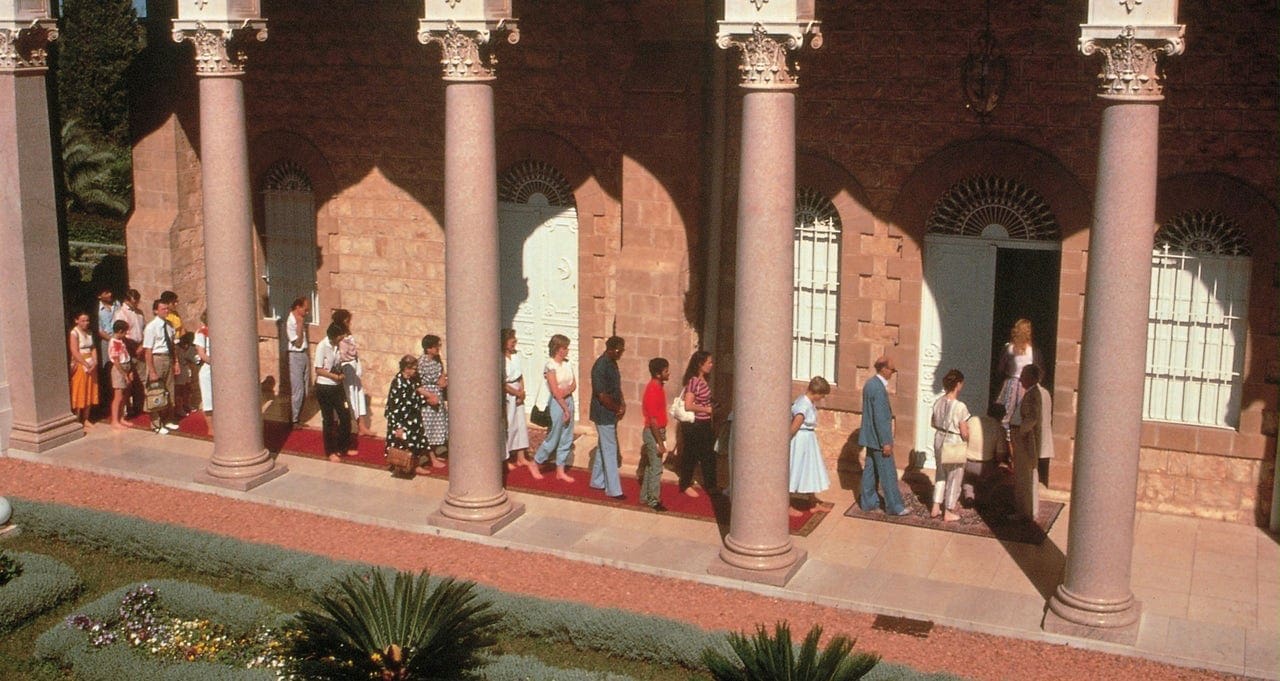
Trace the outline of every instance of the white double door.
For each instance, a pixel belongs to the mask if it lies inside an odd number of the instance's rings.
[[[989,239],[929,234],[925,237],[919,365],[914,441],[914,449],[924,454],[925,467],[934,467],[932,412],[935,401],[944,394],[942,379],[950,369],[959,369],[966,377],[960,398],[974,414],[984,413],[990,384],[997,248],[993,241]]]
[[[584,359],[579,355],[578,252],[578,225],[574,207],[550,206],[540,194],[534,194],[527,204],[499,202],[501,305],[502,323],[515,329],[527,385],[534,396],[534,381],[541,380],[541,370],[548,358],[547,343],[552,335],[559,333],[570,339],[570,361],[578,368]],[[580,414],[585,405],[579,404],[576,410]],[[576,395],[586,395],[581,388]]]

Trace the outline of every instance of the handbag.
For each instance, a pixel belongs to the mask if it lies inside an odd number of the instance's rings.
[[[669,411],[669,415],[678,422],[685,423],[692,423],[695,419],[695,413],[686,409],[682,392],[681,394],[677,395],[671,404]]]
[[[944,465],[963,464],[967,461],[968,449],[968,445],[962,441],[961,442],[949,444],[943,444],[941,452],[940,463]]]
[[[385,454],[388,467],[393,476],[411,479],[415,476],[415,470],[417,466],[417,458],[415,454],[409,450],[400,447],[392,446],[388,446]]]
[[[529,419],[530,423],[537,426],[548,429],[551,427],[551,419],[549,409],[535,405],[530,412]]]
[[[144,411],[152,412],[162,410],[168,407],[170,403],[170,396],[165,383],[160,381],[156,381],[147,383],[145,390]]]

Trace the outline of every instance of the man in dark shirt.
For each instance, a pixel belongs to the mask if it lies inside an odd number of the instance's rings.
[[[613,336],[606,341],[606,350],[594,363],[591,373],[591,392],[590,419],[596,426],[598,441],[596,456],[592,463],[590,486],[595,489],[602,489],[609,498],[623,499],[619,476],[619,453],[617,441],[616,423],[625,413],[625,403],[622,397],[619,372],[617,362],[625,350],[625,342],[621,337]]]

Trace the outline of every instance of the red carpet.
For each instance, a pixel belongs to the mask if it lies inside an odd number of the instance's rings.
[[[638,511],[653,512],[639,501],[639,482],[633,475],[623,474],[620,480],[625,500],[616,500],[605,497],[603,492],[589,487],[590,472],[585,466],[570,467],[569,474],[576,481],[567,483],[555,479],[554,466],[545,467],[543,480],[535,480],[524,465],[507,472],[506,487],[524,492],[571,499],[590,503],[628,508]],[[726,528],[729,521],[729,503],[726,497],[714,497],[701,490],[700,497],[694,498],[684,495],[675,483],[663,482],[660,499],[672,515],[714,522]],[[318,428],[292,427],[288,423],[264,420],[264,443],[270,451],[321,459],[325,459],[322,433]],[[343,459],[342,463],[384,469],[384,438],[361,436],[357,439],[357,450]],[[808,510],[800,517],[789,517],[790,534],[804,536],[812,532],[832,508],[830,504],[821,504]],[[180,421],[181,428],[174,434],[203,439],[210,439],[203,418],[194,412]],[[531,454],[546,435],[542,430],[530,428]],[[586,465],[590,455],[589,451],[575,450],[575,461]],[[135,426],[149,428],[149,420],[145,414],[134,419]],[[432,470],[431,477],[447,478],[448,466]]]

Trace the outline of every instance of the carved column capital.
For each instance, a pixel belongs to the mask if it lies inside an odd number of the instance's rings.
[[[193,27],[179,26],[176,22],[171,37],[176,42],[191,41],[195,48],[196,71],[198,76],[238,76],[243,74],[247,61],[246,46],[251,41],[263,42],[269,37],[265,21],[246,21],[241,24],[223,27],[211,27],[196,21]]]
[[[755,23],[749,35],[726,33],[717,36],[717,45],[723,49],[738,47],[740,55],[739,70],[741,87],[751,89],[796,89],[799,84],[799,66],[794,57],[794,52],[804,45],[805,35],[811,35],[810,46],[816,49],[822,46],[822,37],[816,22],[807,26],[803,32],[788,34],[771,34],[761,23]]]
[[[1146,39],[1137,37],[1133,26],[1126,26],[1115,38],[1081,37],[1080,50],[1086,56],[1101,53],[1104,58],[1102,69],[1098,75],[1098,96],[1105,99],[1140,101],[1158,101],[1163,99],[1161,59],[1166,56],[1178,55],[1184,50],[1181,35],[1172,38]]]
[[[49,43],[57,39],[58,29],[55,19],[33,20],[30,25],[23,27],[14,25],[0,26],[0,72],[41,71],[47,69],[47,48]]]
[[[419,42],[425,45],[440,44],[442,51],[441,63],[444,81],[491,81],[496,79],[497,58],[493,51],[490,29],[464,29],[450,19],[442,28],[434,28],[422,22],[418,35]],[[511,19],[497,23],[493,30],[503,30],[508,34],[506,39],[509,44],[517,44],[520,38],[518,27]]]

